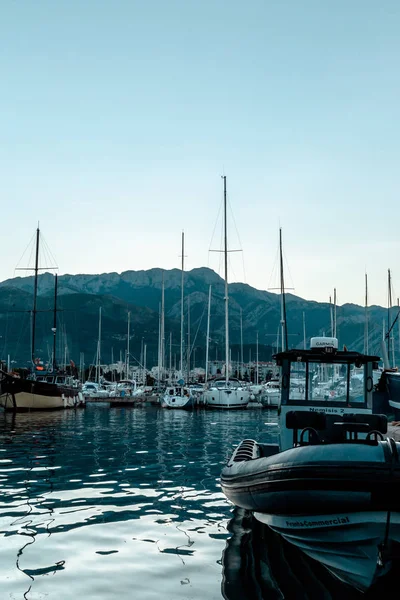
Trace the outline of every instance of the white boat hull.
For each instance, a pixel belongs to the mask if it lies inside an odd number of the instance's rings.
[[[165,408],[178,409],[190,408],[194,406],[194,397],[192,396],[187,397],[177,396],[165,395],[160,398],[161,407]]]
[[[390,553],[392,543],[400,543],[400,513],[391,513],[388,539],[386,547],[388,551],[387,555],[380,553],[386,537],[388,512],[382,511],[340,514],[296,516],[281,516],[255,512],[254,515],[257,520],[267,525],[289,542],[301,549],[304,553],[321,563],[340,580],[363,592],[367,591],[378,578],[386,574],[391,569]]]
[[[232,409],[243,408],[247,407],[250,399],[250,395],[249,391],[242,389],[236,389],[232,388],[228,389],[212,389],[212,388],[204,393],[204,400],[207,407],[225,409],[227,408]]]
[[[78,402],[78,397],[52,396],[47,396],[25,392],[19,392],[15,394],[15,406],[16,410],[49,410],[69,408],[75,406]],[[0,406],[11,411],[13,408],[12,399],[10,395],[3,394],[0,398]]]

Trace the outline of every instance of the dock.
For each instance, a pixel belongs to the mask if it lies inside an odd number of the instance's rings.
[[[152,405],[158,405],[159,401],[158,396],[152,395],[147,396],[134,398],[130,397],[86,397],[85,402],[86,405],[94,403],[103,403],[110,404],[110,406],[121,407],[138,407]]]

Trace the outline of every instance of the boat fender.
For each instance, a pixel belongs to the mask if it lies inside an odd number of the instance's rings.
[[[232,466],[234,463],[252,460],[260,458],[260,449],[257,442],[254,440],[248,439],[244,439],[234,451],[229,460],[228,466]]]

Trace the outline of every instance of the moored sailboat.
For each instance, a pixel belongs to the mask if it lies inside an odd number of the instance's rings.
[[[249,402],[250,396],[249,390],[244,387],[238,379],[230,376],[229,328],[229,303],[228,280],[228,249],[227,226],[227,206],[226,183],[226,176],[223,176],[224,188],[224,251],[225,289],[224,302],[225,300],[225,377],[218,378],[209,382],[208,388],[204,393],[204,401],[207,407],[225,409],[246,408]]]
[[[169,385],[161,396],[160,401],[161,407],[175,409],[186,409],[193,408],[195,401],[195,396],[189,386],[184,385],[184,379],[181,378],[174,384]],[[184,232],[182,232],[182,242],[181,285],[181,312],[180,335],[180,372],[182,378],[183,376],[184,369],[183,360],[183,346],[184,296]],[[159,364],[161,359],[159,357]]]
[[[31,353],[32,369],[30,374],[26,379],[0,370],[0,407],[10,411],[51,410],[72,407],[78,405],[81,401],[78,388],[73,385],[73,378],[58,370],[55,359],[56,338],[57,284],[57,275],[55,280],[54,325],[52,329],[53,333],[53,355],[51,363],[46,370],[35,353],[37,303],[38,289],[39,257],[40,231],[38,226],[36,233],[36,241],[34,275],[34,286],[32,316],[31,347]]]

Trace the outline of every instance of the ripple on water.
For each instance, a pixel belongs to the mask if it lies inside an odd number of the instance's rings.
[[[0,474],[3,493],[0,502],[0,531],[4,541],[0,546],[0,585],[3,598],[26,598],[106,600],[134,597],[146,599],[172,598],[221,599],[222,556],[229,534],[227,527],[233,510],[225,499],[218,482],[220,471],[234,445],[250,435],[273,442],[276,430],[267,432],[261,410],[242,411],[236,414],[201,411],[167,411],[159,409],[109,409],[92,407],[85,410],[35,414],[4,415],[4,426],[0,433]]]

